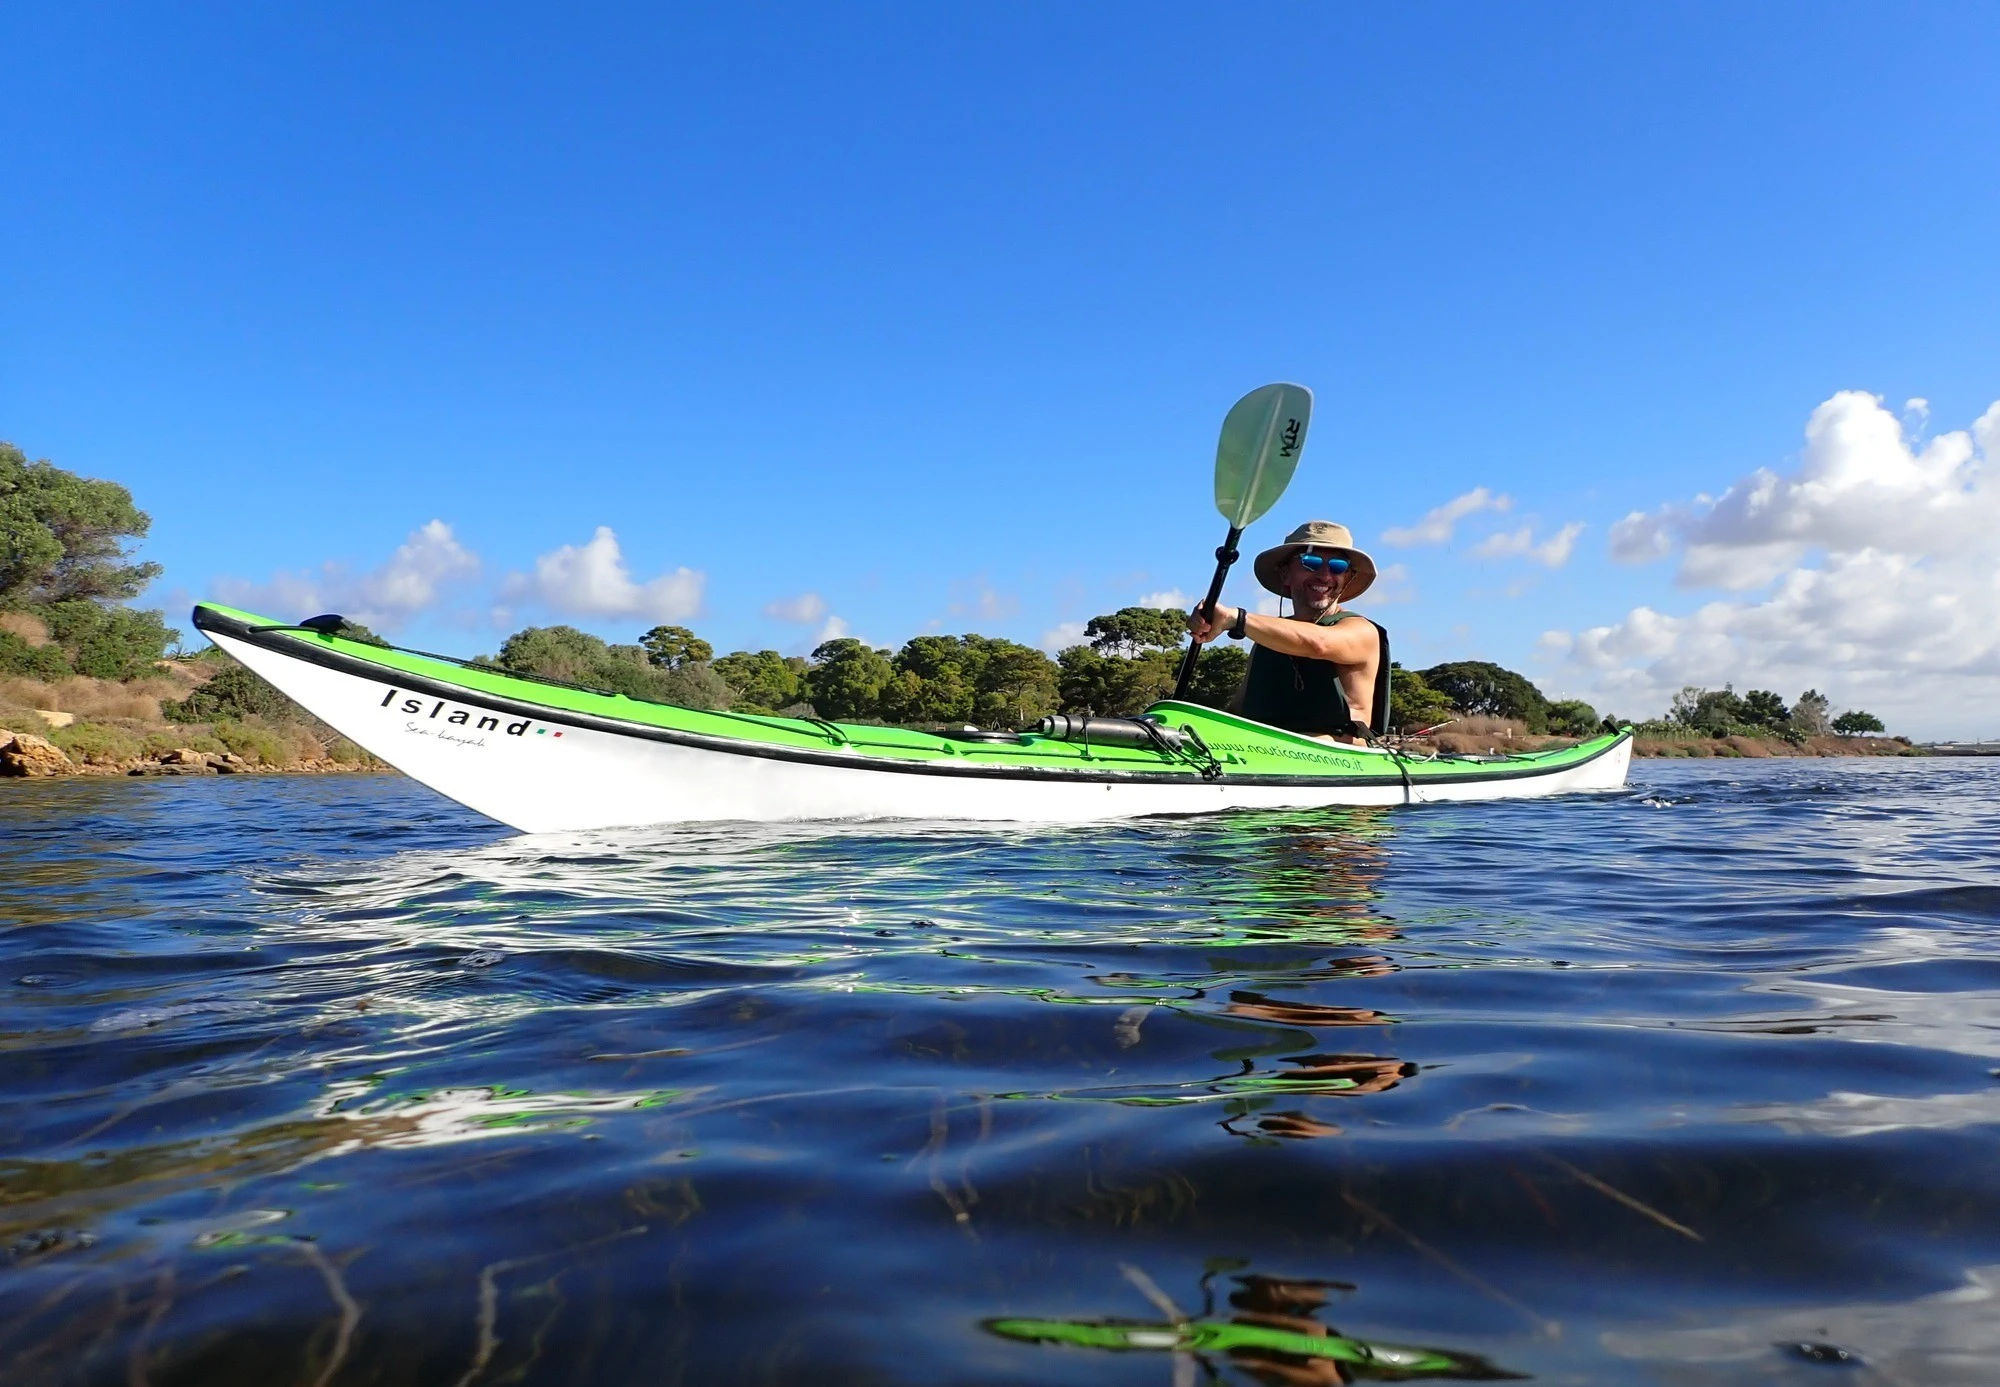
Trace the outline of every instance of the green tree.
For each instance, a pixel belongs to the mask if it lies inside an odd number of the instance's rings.
[[[50,643],[37,646],[12,631],[0,630],[0,675],[23,676],[51,682],[70,676],[74,672],[66,652],[58,645]]]
[[[161,614],[80,598],[61,601],[34,609],[45,624],[52,640],[69,652],[69,662],[76,673],[107,680],[129,680],[149,674],[179,634],[164,624]]]
[[[714,659],[710,668],[729,685],[736,697],[736,706],[753,711],[776,712],[804,701],[807,662],[801,657],[785,657],[775,650],[766,649],[756,652],[739,651]]]
[[[1547,730],[1554,735],[1581,737],[1588,736],[1597,729],[1600,719],[1594,707],[1585,701],[1577,699],[1550,702],[1547,717]]]
[[[1823,736],[1829,732],[1830,699],[1817,691],[1809,689],[1799,697],[1790,714],[1790,725],[1795,734],[1802,737]]]
[[[255,716],[274,722],[298,721],[306,719],[305,711],[275,687],[246,667],[231,659],[227,666],[183,699],[162,703],[162,713],[167,721],[181,723],[209,723]]]
[[[829,719],[875,717],[882,691],[896,672],[885,654],[852,637],[842,637],[821,643],[812,653],[812,663],[805,676],[806,694],[818,715]]]
[[[1790,716],[1790,711],[1779,694],[1766,690],[1750,690],[1743,698],[1743,722],[1751,726],[1774,729],[1783,729]]]
[[[1104,654],[1135,659],[1149,649],[1177,649],[1186,635],[1186,615],[1173,609],[1128,607],[1111,614],[1093,617],[1086,625],[1085,635],[1092,647]]]
[[[1187,693],[1188,701],[1216,708],[1225,708],[1234,697],[1248,669],[1249,653],[1242,645],[1233,643],[1223,644],[1217,643],[1205,649],[1199,659]]]
[[[566,625],[526,629],[507,638],[493,663],[507,671],[545,677],[637,698],[700,708],[727,708],[733,698],[729,686],[706,664],[689,664],[671,670],[654,665],[646,648],[635,644],[609,644],[598,637]]]
[[[1446,722],[1453,717],[1455,710],[1450,699],[1429,684],[1421,673],[1404,669],[1398,664],[1392,663],[1390,687],[1390,726],[1398,732],[1414,732]]]
[[[80,477],[43,460],[31,463],[18,447],[0,442],[0,609],[83,600],[114,601],[132,598],[161,571],[157,563],[130,563],[126,542],[144,538],[150,519],[134,505],[129,490],[116,483]]]
[[[1832,731],[1843,736],[1855,736],[1873,733],[1883,733],[1886,729],[1884,723],[1874,715],[1862,710],[1851,710],[1844,713],[1832,721]]]
[[[650,629],[639,639],[650,663],[657,667],[677,670],[693,664],[708,664],[714,657],[712,645],[697,636],[688,628],[676,625],[659,625]]]
[[[1086,644],[1067,648],[1058,655],[1058,689],[1062,711],[1109,715],[1133,715],[1172,693],[1178,668],[1171,651],[1149,650],[1135,659],[1106,655]]]
[[[1426,683],[1449,699],[1453,706],[1465,714],[1514,718],[1524,722],[1531,733],[1547,731],[1548,699],[1526,677],[1487,661],[1464,661],[1441,664],[1420,672]]]
[[[977,652],[973,719],[979,726],[1009,729],[1027,726],[1058,709],[1057,664],[1040,650],[1003,639],[967,635],[963,638],[968,648]]]

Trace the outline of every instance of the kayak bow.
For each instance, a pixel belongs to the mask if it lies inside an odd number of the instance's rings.
[[[1078,822],[1147,815],[1513,798],[1622,788],[1631,756],[1631,728],[1548,752],[1489,758],[1415,757],[1372,748],[1331,745],[1200,705],[1167,699],[1148,710],[1145,719],[1179,735],[1092,742],[1087,722],[1069,736],[984,734],[976,739],[909,729],[691,709],[511,674],[494,668],[370,644],[205,602],[194,609],[193,624],[218,645],[349,739],[442,794],[512,827],[531,832],[700,821],[900,818],[982,821]]]

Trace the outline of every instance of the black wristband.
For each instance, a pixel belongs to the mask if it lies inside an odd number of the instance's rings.
[[[1235,620],[1232,626],[1228,629],[1227,634],[1231,639],[1238,640],[1244,639],[1246,635],[1246,629],[1245,625],[1248,613],[1247,608],[1239,606]]]

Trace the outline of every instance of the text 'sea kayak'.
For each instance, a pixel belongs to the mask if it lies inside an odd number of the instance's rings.
[[[1618,789],[1625,783],[1631,752],[1630,728],[1559,750],[1500,757],[1430,757],[1321,742],[1199,705],[1164,700],[1139,720],[1078,721],[1065,735],[950,734],[783,717],[697,710],[579,688],[354,640],[204,603],[194,609],[193,623],[217,644],[345,736],[425,785],[505,824],[530,832],[697,821],[885,818],[1070,822],[1160,814],[1496,799]]]

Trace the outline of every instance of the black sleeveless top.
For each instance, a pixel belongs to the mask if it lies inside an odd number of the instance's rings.
[[[1305,735],[1349,736],[1388,731],[1390,662],[1387,632],[1376,626],[1381,645],[1370,726],[1356,725],[1334,663],[1309,657],[1288,655],[1257,645],[1251,651],[1239,710],[1244,717]],[[1340,609],[1319,618],[1316,624],[1330,626],[1357,614]]]

